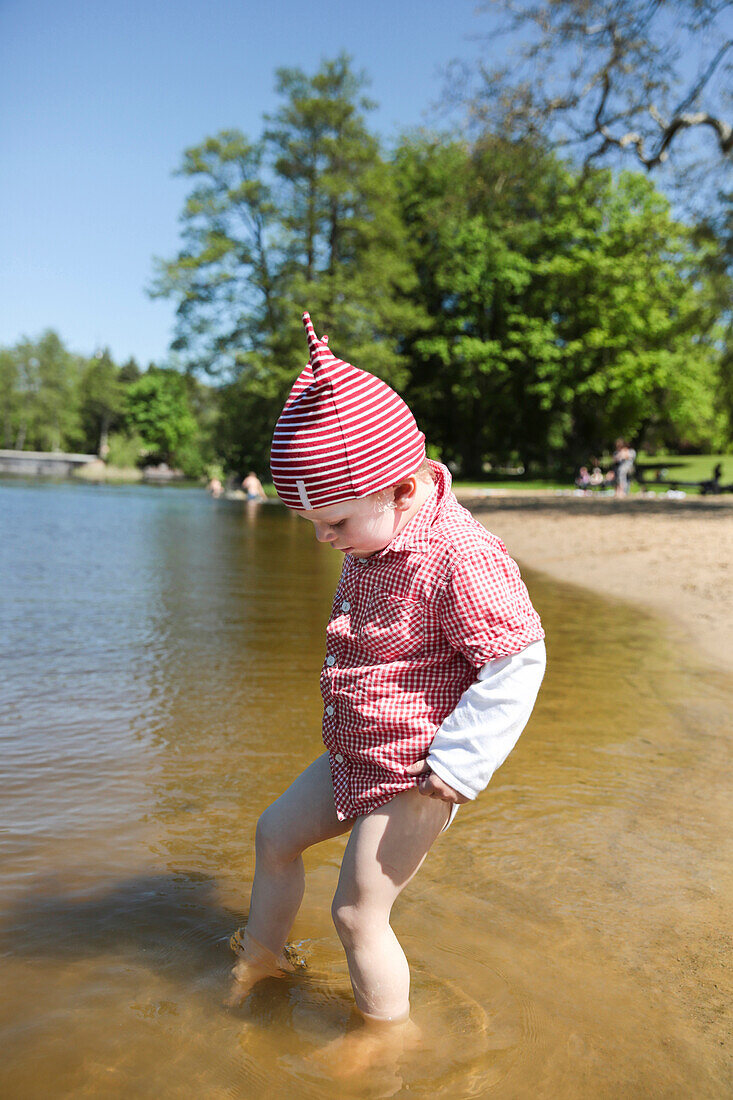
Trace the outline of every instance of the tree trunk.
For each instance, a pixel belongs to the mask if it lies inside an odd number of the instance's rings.
[[[307,210],[307,240],[306,244],[307,264],[307,278],[309,282],[313,282],[315,270],[315,248],[316,226],[316,189],[315,180],[312,176],[309,182],[309,188]]]
[[[329,256],[328,269],[329,275],[333,276],[335,272],[335,268],[338,261],[338,239],[339,235],[338,214],[338,203],[333,199],[330,206]]]
[[[105,461],[109,453],[109,445],[108,441],[109,427],[109,418],[105,417],[102,421],[100,429],[100,435],[98,449],[98,457]]]

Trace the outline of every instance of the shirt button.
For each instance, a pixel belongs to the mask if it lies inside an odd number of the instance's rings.
[[[335,713],[334,708],[332,705],[328,705],[325,709],[327,715],[331,716]]]
[[[342,602],[341,609],[342,611],[347,612],[350,610],[350,603],[347,599]]]
[[[338,753],[337,753],[335,754],[334,755],[334,760],[339,764],[343,763],[344,758],[343,758],[342,754]]]
[[[330,655],[328,656],[327,657],[326,662],[328,666],[332,666],[336,663],[336,659],[334,656]]]

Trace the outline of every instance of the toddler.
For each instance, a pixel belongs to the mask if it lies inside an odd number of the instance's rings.
[[[356,1005],[366,1021],[393,1025],[409,1016],[409,967],[389,921],[393,903],[421,865],[437,836],[450,824],[459,805],[476,798],[514,746],[531,713],[545,668],[544,633],[517,568],[501,541],[487,532],[453,497],[448,469],[425,458],[425,440],[405,402],[384,382],[333,356],[324,339],[317,339],[308,313],[303,316],[311,359],[295,383],[275,428],[271,456],[272,478],[281,501],[314,526],[315,537],[345,555],[326,635],[326,654],[321,675],[325,753],[317,758],[262,815],[257,825],[255,873],[246,930],[235,939],[235,1002],[263,977],[280,975],[293,969],[284,948],[304,894],[303,850],[323,840],[350,833],[331,910],[347,959]]]

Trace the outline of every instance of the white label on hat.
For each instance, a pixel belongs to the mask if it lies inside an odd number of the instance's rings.
[[[296,487],[302,504],[305,509],[310,509],[311,506],[307,494],[304,480],[300,479],[296,479]]]

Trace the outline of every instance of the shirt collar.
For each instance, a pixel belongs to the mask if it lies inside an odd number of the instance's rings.
[[[427,551],[430,544],[430,534],[432,526],[446,502],[451,490],[451,475],[448,469],[442,464],[428,460],[428,464],[434,481],[433,489],[418,511],[407,524],[384,549],[373,557],[377,559],[390,552],[413,551]]]

